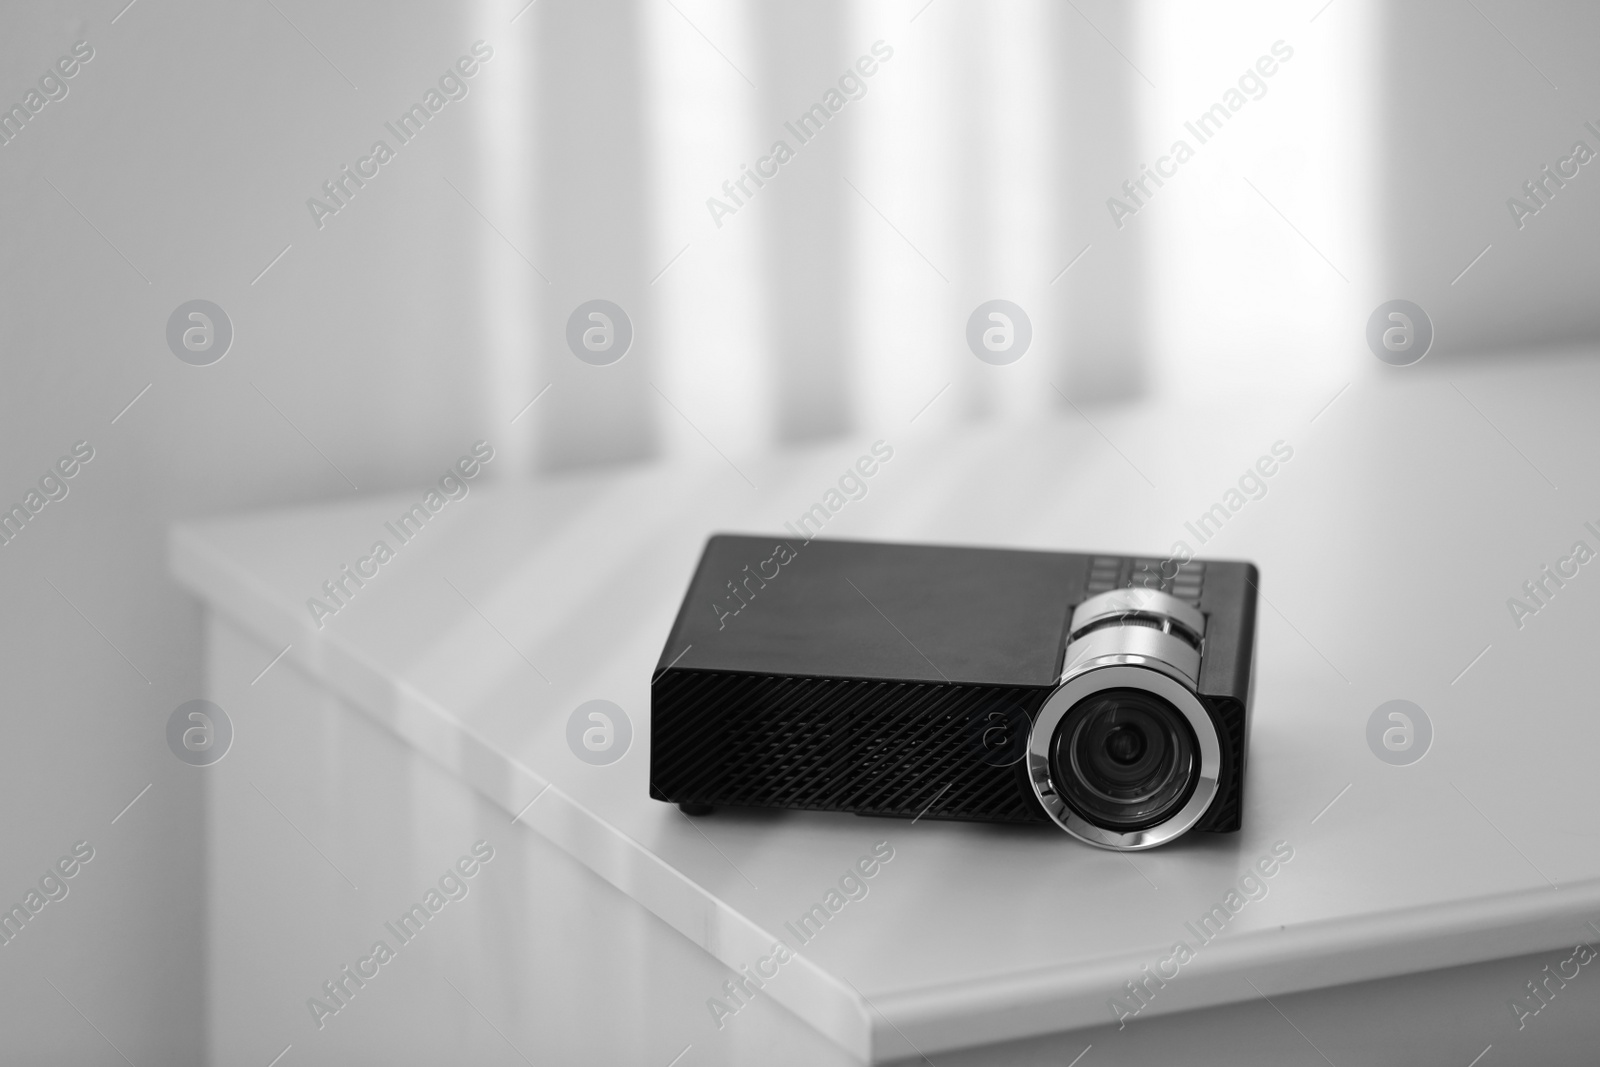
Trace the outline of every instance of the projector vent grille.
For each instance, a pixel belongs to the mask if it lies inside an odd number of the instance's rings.
[[[655,799],[718,805],[845,811],[866,815],[1027,823],[1046,821],[1026,782],[1020,760],[1028,727],[1050,690],[1038,689],[809,678],[668,670],[652,686],[651,794]]]

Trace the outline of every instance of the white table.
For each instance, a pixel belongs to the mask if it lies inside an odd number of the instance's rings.
[[[502,486],[481,484],[442,511],[319,631],[305,602],[423,492],[183,525],[171,537],[173,573],[208,605],[210,691],[238,729],[229,757],[210,768],[211,1035],[218,1062],[265,1063],[287,1043],[301,1063],[368,1054],[406,1063],[478,1049],[491,1062],[667,1062],[688,1046],[682,1062],[879,1062],[922,1054],[942,1063],[1064,1063],[1093,1043],[1092,1064],[1182,1053],[1189,1062],[1455,1062],[1580,1061],[1600,1030],[1600,968],[1589,966],[1519,1032],[1508,1002],[1580,938],[1599,943],[1600,821],[1593,795],[1600,729],[1591,677],[1600,563],[1585,566],[1519,631],[1505,601],[1581,538],[1600,550],[1600,473],[1595,472],[1600,365],[1575,358],[1511,367],[1414,367],[1358,381],[1323,411],[1328,396],[1281,396],[1228,408],[1068,412],[1037,424],[939,432],[921,421],[734,469],[718,457]],[[891,442],[895,456],[827,526],[826,536],[1166,554],[1185,529],[1280,439],[1294,454],[1200,551],[1261,566],[1263,605],[1244,830],[1129,856],[1089,849],[1054,831],[802,813],[723,811],[696,821],[646,797],[649,677],[704,539],[711,531],[768,532],[807,509],[876,438]],[[498,850],[459,901],[317,1031],[306,1003],[479,837]],[[854,861],[885,840],[895,853],[869,887],[719,1029],[707,1004],[741,965],[753,966]],[[1168,951],[1278,841],[1294,855],[1121,1031],[1108,1002]],[[1392,697],[1424,707],[1436,734],[1424,760],[1397,768],[1367,749],[1367,716]],[[609,767],[580,762],[565,742],[568,713],[600,697],[631,715],[633,749]]]

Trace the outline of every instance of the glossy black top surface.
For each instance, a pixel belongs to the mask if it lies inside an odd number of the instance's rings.
[[[1081,596],[1089,556],[1048,552],[720,535],[710,538],[659,666],[769,674],[1042,687],[1053,685],[1059,673],[1071,604]]]

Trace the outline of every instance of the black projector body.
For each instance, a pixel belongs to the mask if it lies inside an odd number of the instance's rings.
[[[1147,848],[1192,829],[1226,832],[1240,827],[1254,644],[1256,569],[1248,563],[1191,560],[1181,563],[1104,555],[720,535],[710,538],[661,657],[651,688],[650,796],[698,815],[726,805],[852,812],[859,815],[1057,825],[1090,844],[1119,849]]]

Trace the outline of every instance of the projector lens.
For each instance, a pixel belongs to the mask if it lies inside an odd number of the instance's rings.
[[[1161,824],[1188,801],[1200,774],[1195,733],[1183,714],[1164,698],[1139,689],[1119,688],[1096,692],[1074,705],[1061,720],[1051,746],[1052,771],[1064,801],[1091,824],[1120,832],[1144,829]]]

